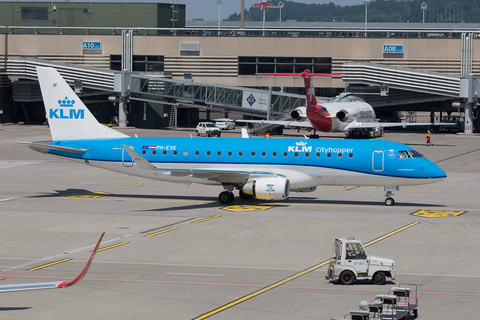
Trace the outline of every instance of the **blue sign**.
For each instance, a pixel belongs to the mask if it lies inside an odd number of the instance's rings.
[[[246,99],[249,105],[252,106],[256,101],[256,100],[253,95],[254,94],[250,94],[250,96]]]
[[[383,53],[403,53],[403,45],[383,45]]]
[[[82,49],[85,50],[101,50],[101,42],[82,42]]]

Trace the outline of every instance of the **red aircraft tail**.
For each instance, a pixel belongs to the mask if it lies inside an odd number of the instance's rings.
[[[304,79],[305,87],[305,91],[307,102],[307,107],[312,106],[316,106],[317,104],[316,96],[315,96],[313,84],[311,76],[311,72],[308,68],[301,73],[301,74]]]

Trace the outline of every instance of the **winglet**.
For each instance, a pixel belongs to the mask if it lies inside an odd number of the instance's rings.
[[[64,288],[69,287],[74,285],[82,279],[86,274],[94,258],[100,244],[104,236],[105,232],[103,232],[100,237],[91,254],[87,263],[80,274],[73,280],[71,281],[63,282],[57,285],[57,288]]]
[[[241,128],[242,138],[251,138],[251,137],[246,128]]]
[[[141,156],[136,152],[129,147],[125,145],[121,145],[123,148],[130,156],[140,169],[149,170],[156,170],[156,167],[147,160]]]

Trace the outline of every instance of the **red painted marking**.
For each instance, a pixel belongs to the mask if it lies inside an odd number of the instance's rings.
[[[480,159],[475,159],[477,160],[473,160],[476,161],[480,161]]]
[[[459,165],[462,166],[469,164],[469,162],[466,163]]]
[[[231,284],[209,283],[180,282],[160,281],[138,280],[130,280],[108,279],[83,279],[83,281],[111,282],[132,283],[159,284],[195,285],[214,286],[236,287],[240,287],[261,288],[266,287],[263,285],[251,285]],[[385,290],[376,290],[354,289],[328,288],[297,287],[280,286],[276,288],[286,289],[303,290],[331,291],[350,292],[358,292],[381,293],[385,293]],[[459,296],[472,297],[480,297],[480,294],[457,293],[427,292],[417,294],[419,298],[425,295]],[[49,277],[27,276],[22,276],[4,275],[1,277],[10,278],[18,278],[37,279],[64,280],[64,278]]]
[[[280,76],[300,76],[303,74],[299,73],[256,73],[256,75],[263,75]],[[324,73],[311,73],[308,75],[313,76],[341,76],[342,74]]]

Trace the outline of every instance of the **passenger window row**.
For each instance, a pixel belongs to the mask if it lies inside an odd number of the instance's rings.
[[[310,158],[310,153],[308,152],[303,153],[305,158]],[[299,157],[300,153],[294,151],[293,156],[295,157]],[[339,158],[343,157],[343,153],[338,153],[335,155]],[[200,155],[200,151],[195,151],[194,153],[195,157]],[[233,155],[233,151],[228,151],[227,153],[228,157]],[[217,156],[221,156],[223,151],[216,151]],[[282,157],[288,157],[289,152],[284,152]],[[326,153],[327,158],[331,158],[333,153]],[[242,156],[244,155],[243,151],[239,151],[237,156]],[[253,157],[256,156],[256,152],[253,151],[249,154]],[[272,152],[272,157],[277,157],[278,153],[276,152]],[[205,155],[209,156],[213,153],[211,151],[207,151]],[[188,155],[188,151],[184,150],[183,153],[184,157]],[[261,156],[264,157],[267,155],[267,152],[261,152]],[[315,153],[314,157],[319,158],[321,153]],[[161,155],[167,155],[167,150],[163,150]],[[353,153],[348,153],[348,158],[353,158]],[[152,150],[152,156],[157,154],[156,150]],[[175,149],[172,152],[173,155],[177,155],[178,153]],[[146,155],[146,150],[142,150],[142,155]]]

